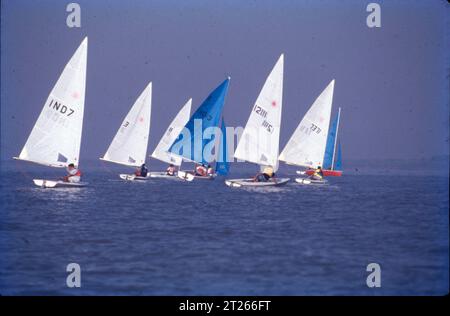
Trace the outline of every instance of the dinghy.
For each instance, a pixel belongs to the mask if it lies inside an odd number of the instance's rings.
[[[70,182],[59,180],[49,180],[37,179],[33,179],[34,184],[39,187],[46,188],[56,188],[54,187],[63,188],[77,188],[86,186],[88,184],[85,182],[80,182],[74,183],[76,182]]]
[[[296,178],[295,181],[296,182],[300,184],[307,185],[323,185],[328,184],[328,181],[325,179],[320,180],[316,180],[308,178]]]
[[[224,81],[213,91],[193,114],[184,127],[189,133],[190,139],[186,141],[190,148],[180,148],[178,142],[174,142],[170,147],[168,152],[179,157],[184,160],[200,164],[210,164],[210,157],[204,157],[204,148],[211,143],[215,144],[217,139],[213,138],[209,141],[204,137],[206,129],[210,129],[218,126],[220,121],[221,115],[229,85],[230,77],[229,77]],[[178,171],[178,177],[183,180],[192,181],[193,179],[210,180],[214,179],[215,175],[209,176],[196,176],[194,171],[182,170],[184,171]],[[183,137],[183,132],[176,138]]]
[[[67,64],[49,95],[39,116],[19,156],[13,159],[27,161],[51,167],[63,168],[72,163],[77,166],[79,165],[79,159],[84,111],[87,57],[88,40],[87,36],[82,42]],[[35,185],[46,188],[67,187],[82,187],[88,184],[84,182],[75,183],[55,180],[33,179]]]
[[[177,171],[173,176],[168,174],[166,173],[168,172],[161,171],[159,172],[149,172],[148,176],[149,178],[158,179],[178,179],[177,175]]]
[[[135,102],[123,121],[105,154],[99,159],[105,161],[136,168],[145,163],[149,135],[150,125],[152,97],[152,83],[150,82],[143,91]],[[119,177],[125,180],[145,180],[150,177],[140,177],[133,174],[120,174]]]
[[[149,176],[148,174],[147,177],[138,176],[133,174],[119,174],[119,177],[124,180],[131,181],[137,180],[135,181],[144,180],[148,180]]]
[[[315,101],[302,119],[281,153],[279,157],[279,161],[283,161],[288,164],[310,168],[315,168],[323,165],[331,113],[333,93],[334,89],[334,80],[332,80]],[[304,181],[304,178],[300,178],[295,181],[302,184],[325,184],[325,181]]]
[[[171,123],[160,140],[157,146],[151,155],[154,158],[166,163],[171,164],[179,168],[182,162],[182,158],[169,152],[168,151],[173,143],[176,142],[177,138],[185,125],[189,120],[191,109],[192,99],[189,99],[176,116]],[[167,174],[167,172],[150,172],[149,176],[151,178],[174,179],[178,179],[177,175],[172,176]]]
[[[267,167],[271,167],[275,173],[278,168],[279,141],[282,107],[283,77],[283,69],[284,57],[282,53],[267,79],[254,105],[234,154],[235,158],[247,161],[259,165],[261,170]],[[265,182],[257,182],[253,179],[230,179],[225,181],[226,185],[233,187],[251,186],[255,187],[268,186],[277,186],[286,184],[290,178],[272,178]]]
[[[331,125],[328,135],[323,163],[322,173],[326,176],[341,176],[342,174],[341,150],[340,143],[337,138],[341,112],[341,108],[339,108],[338,112]],[[314,172],[314,170],[307,170],[303,173],[311,176]]]
[[[280,186],[284,185],[288,183],[290,179],[289,178],[285,178],[275,179],[274,181],[262,182],[255,182],[253,178],[250,178],[246,179],[235,179],[225,180],[226,185],[233,187],[239,188],[240,187],[259,187],[276,186]]]
[[[226,126],[223,118],[222,117],[221,132],[221,136],[217,143],[218,150],[217,152],[215,168],[215,173],[211,175],[207,176],[197,176],[193,175],[193,171],[186,172],[181,176],[187,178],[190,174],[193,179],[206,180],[212,180],[218,176],[224,176],[228,174],[229,170],[229,163],[227,159],[228,154],[226,138]]]
[[[203,180],[213,180],[216,178],[216,174],[206,175],[208,176],[203,176],[195,175],[193,170],[190,170],[186,171],[180,171],[185,173],[184,175],[183,173],[179,175],[180,178],[185,179],[189,181],[189,177],[186,175],[190,175],[189,174],[193,176],[192,179]]]
[[[180,179],[187,181],[192,181],[196,178],[192,172],[193,171],[178,171],[177,173],[177,177]]]

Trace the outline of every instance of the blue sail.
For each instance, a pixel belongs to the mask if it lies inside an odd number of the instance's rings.
[[[227,78],[213,91],[193,114],[185,126],[186,131],[182,131],[175,142],[171,146],[168,151],[176,155],[178,155],[188,160],[198,162],[196,163],[208,164],[210,161],[209,157],[205,157],[203,152],[206,145],[215,144],[214,135],[211,135],[211,139],[204,139],[203,135],[206,129],[213,127],[218,127],[226,95],[228,90],[230,78]],[[189,132],[190,139],[184,140],[184,146],[179,146],[179,142],[183,141],[184,132]]]
[[[336,158],[334,168],[336,170],[342,171],[342,162],[341,151],[341,147],[340,142],[338,142],[337,147]]]
[[[323,164],[323,168],[327,170],[331,169],[333,164],[333,156],[336,137],[338,125],[339,116],[339,112],[332,122],[331,126],[330,127],[327,139],[326,147]]]
[[[215,169],[216,169],[216,173],[220,175],[227,175],[229,171],[229,163],[227,158],[228,156],[228,152],[226,138],[226,127],[223,117],[222,119],[222,123],[221,128],[222,134],[221,143],[220,141],[218,156]]]

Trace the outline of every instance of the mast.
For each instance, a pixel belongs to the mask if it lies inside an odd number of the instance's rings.
[[[336,133],[334,143],[333,152],[332,163],[331,170],[334,170],[335,155],[336,151],[337,140],[338,136],[338,132],[340,120],[341,107],[339,107],[338,110],[338,116],[337,120]]]

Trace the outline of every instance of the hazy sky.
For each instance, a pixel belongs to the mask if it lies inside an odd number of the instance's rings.
[[[285,53],[285,66],[281,144],[282,148],[313,101],[332,79],[336,79],[333,113],[342,106],[341,135],[343,159],[362,158],[419,158],[448,153],[449,111],[449,34],[449,6],[446,1],[377,1],[381,6],[381,28],[368,28],[366,22],[368,1],[102,1],[75,1],[81,5],[81,28],[67,28],[66,23],[66,6],[70,1],[34,1],[1,0],[1,159],[8,159],[19,154],[40,112],[49,93],[67,62],[85,36],[89,38],[86,98],[81,160],[98,158],[103,155],[128,110],[149,81],[153,81],[153,107],[149,147],[151,153],[173,117],[189,97],[193,97],[193,110],[228,74],[232,79],[223,113],[229,126],[244,125],[264,81],[281,53]]]

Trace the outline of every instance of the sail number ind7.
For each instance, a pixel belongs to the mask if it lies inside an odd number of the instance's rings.
[[[49,107],[61,113],[62,114],[68,114],[65,116],[69,116],[72,115],[75,111],[75,110],[65,105],[64,105],[60,102],[59,102],[52,99],[51,100],[49,104]]]

